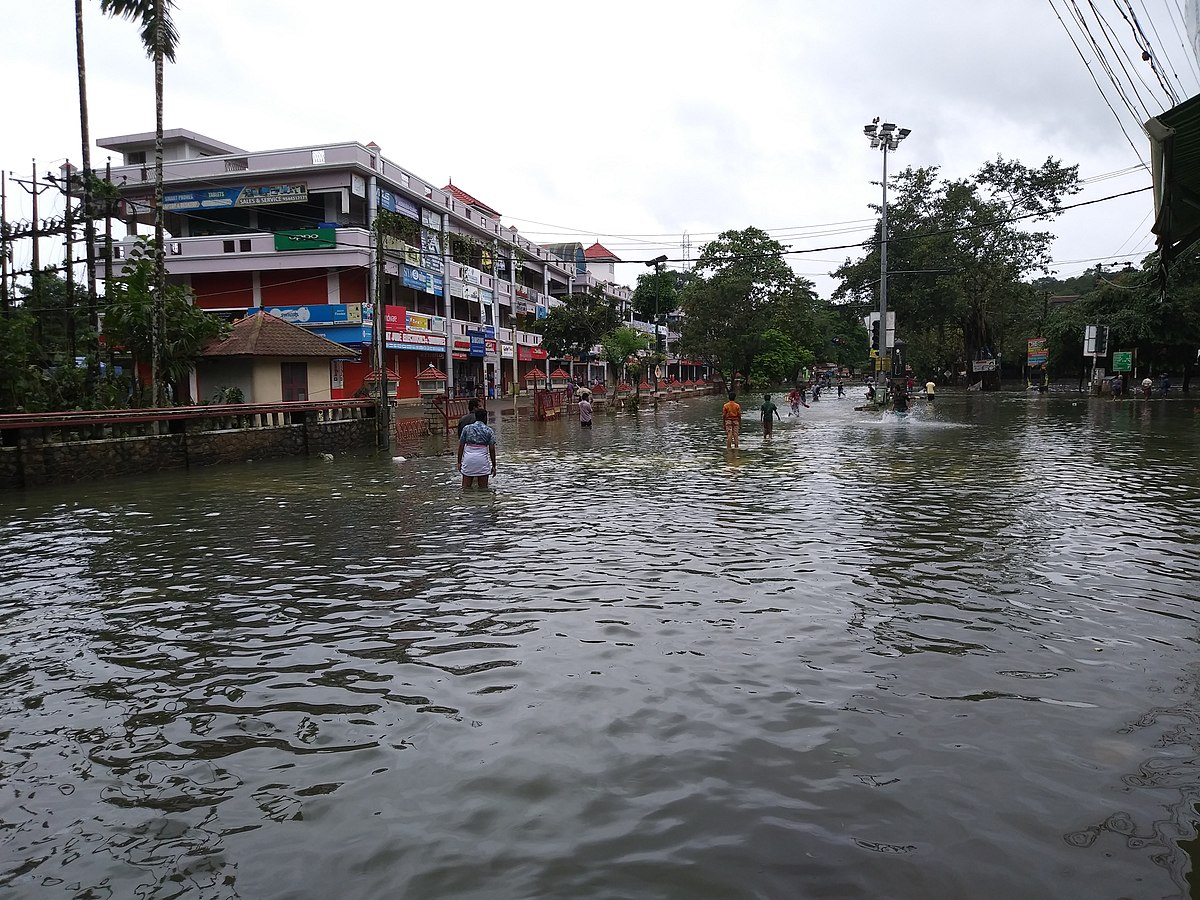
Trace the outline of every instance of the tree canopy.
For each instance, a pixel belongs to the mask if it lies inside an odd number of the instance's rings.
[[[783,358],[799,360],[791,351],[810,347],[818,341],[816,313],[817,300],[812,282],[795,274],[785,260],[786,248],[759,228],[749,228],[724,232],[704,247],[694,267],[695,279],[684,288],[681,299],[684,316],[681,328],[681,350],[687,354],[705,359],[731,377],[736,370],[749,377],[760,354],[769,349],[776,361]],[[786,376],[794,377],[799,361]],[[775,372],[775,362],[768,367]]]
[[[582,357],[590,353],[602,338],[620,325],[620,317],[614,301],[606,295],[602,287],[598,286],[586,293],[571,293],[562,298],[562,303],[550,310],[548,316],[536,323],[543,337],[542,345],[550,355],[556,357],[569,356]]]
[[[891,179],[888,209],[889,309],[896,311],[898,333],[910,344],[908,356],[916,368],[938,369],[1001,353],[1013,315],[1029,298],[1022,279],[1048,270],[1053,233],[1031,227],[1054,219],[1061,212],[1063,199],[1079,191],[1078,169],[1049,158],[1037,169],[997,157],[969,177],[954,180],[942,178],[937,167],[907,168]],[[833,273],[842,282],[833,295],[835,300],[856,300],[865,307],[874,304],[880,277],[879,234],[872,249],[859,260],[848,260]]]

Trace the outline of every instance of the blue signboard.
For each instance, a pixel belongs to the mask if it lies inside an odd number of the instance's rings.
[[[261,309],[255,308],[247,308],[247,316],[261,311],[265,312],[292,324],[303,325],[326,323],[361,323],[363,313],[361,304],[316,304],[300,306],[266,306]]]
[[[326,327],[313,327],[310,331],[337,343],[352,347],[357,347],[370,344],[372,332],[370,326],[328,326]]]
[[[378,192],[380,207],[390,212],[401,214],[419,221],[421,217],[419,207],[407,198],[382,189]]]
[[[487,326],[480,324],[466,324],[465,331],[469,336],[474,337],[478,336],[482,339],[495,339],[495,330],[493,326]]]
[[[306,202],[308,197],[306,184],[277,184],[252,187],[232,187],[165,193],[163,199],[163,209],[170,211],[179,211],[273,205],[281,203]]]
[[[548,306],[538,305],[536,307],[536,319],[544,319],[548,317]]]
[[[444,295],[444,276],[433,274],[406,264],[403,268],[402,278],[404,286],[417,290],[439,296]]]
[[[469,356],[474,357],[484,357],[486,354],[486,340],[483,334],[472,334],[468,337],[470,338]]]

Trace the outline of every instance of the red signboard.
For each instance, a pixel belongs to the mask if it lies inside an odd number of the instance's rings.
[[[544,360],[548,358],[548,353],[540,347],[519,346],[517,348],[517,357],[518,361]]]
[[[400,306],[391,306],[389,305],[385,307],[385,330],[401,331],[406,328],[406,318],[407,312],[406,307]]]

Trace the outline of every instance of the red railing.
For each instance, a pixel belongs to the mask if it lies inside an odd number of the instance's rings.
[[[185,430],[190,422],[202,426],[199,430],[214,428],[244,428],[267,427],[308,422],[331,422],[374,417],[375,401],[368,399],[347,399],[343,400],[265,403],[261,404],[219,404],[178,407],[8,414],[0,415],[0,430],[4,435],[4,444],[14,444],[22,431],[63,432],[64,439],[83,440],[128,436],[147,432],[160,423],[172,423],[166,430],[174,431]]]
[[[562,414],[566,400],[566,390],[536,390],[535,395],[535,415],[538,420],[545,420],[556,417]]]
[[[397,445],[410,445],[419,442],[422,438],[430,433],[429,423],[424,419],[403,419],[395,422],[395,436]]]
[[[471,399],[477,400],[480,408],[486,410],[486,398],[481,397],[449,398],[440,395],[434,399],[434,406],[439,412],[443,419],[443,427],[448,435],[450,431],[452,422],[456,426],[459,419],[468,413],[468,405]]]

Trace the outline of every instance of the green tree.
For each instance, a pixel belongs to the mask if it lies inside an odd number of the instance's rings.
[[[612,367],[615,381],[619,382],[623,369],[630,357],[639,351],[648,348],[649,336],[629,326],[622,326],[611,331],[600,339],[601,357]]]
[[[163,198],[163,131],[164,60],[175,61],[175,51],[180,39],[172,18],[175,0],[101,0],[101,9],[104,14],[133,21],[139,26],[142,43],[154,66],[156,120],[155,145],[155,196],[154,271],[155,301],[152,309],[151,346],[150,362],[155,406],[161,405],[160,349],[165,319],[165,305],[167,296]]]
[[[769,328],[760,336],[760,349],[754,361],[752,380],[765,387],[781,383],[786,380],[794,380],[795,375],[801,364],[801,349],[791,337],[778,329]]]
[[[187,379],[204,347],[227,333],[228,327],[223,321],[191,304],[187,290],[181,286],[169,285],[162,303],[158,303],[158,294],[154,287],[154,263],[149,254],[152,250],[145,240],[132,251],[121,276],[112,286],[104,326],[107,340],[131,354],[135,364],[147,365],[157,345],[160,355],[159,377],[174,386],[177,401],[187,397]],[[140,398],[156,405],[163,394],[162,389],[151,390],[149,398],[145,398],[139,380],[134,383]],[[162,307],[164,326],[160,339],[156,339],[155,317],[157,307]]]
[[[764,333],[771,328],[790,336],[795,343],[801,343],[811,330],[811,314],[815,296],[811,282],[797,277],[784,259],[785,247],[758,228],[726,231],[704,247],[693,271],[698,277],[683,290],[681,303],[684,314],[681,330],[680,349],[689,355],[703,358],[731,377],[736,370],[749,377],[756,357],[762,350]]]
[[[898,333],[911,345],[927,347],[931,364],[946,362],[946,356],[968,361],[982,355],[1001,353],[1006,340],[1005,325],[1015,320],[1013,309],[1030,300],[1022,280],[1031,273],[1048,271],[1053,232],[1030,229],[1030,224],[1051,221],[1061,212],[1062,199],[1079,191],[1077,168],[1049,159],[1036,169],[997,157],[968,179],[943,180],[936,167],[905,170],[894,177],[889,205],[889,272],[889,308],[896,312]],[[848,261],[833,274],[842,281],[833,298],[853,298],[867,305],[875,295],[879,284],[879,239],[863,259]]]
[[[562,303],[550,310],[547,317],[538,322],[540,332],[543,336],[542,345],[552,357],[572,356],[581,357],[591,353],[602,337],[620,326],[619,315],[615,303],[606,295],[602,287],[597,286],[587,293],[573,293],[562,298]]]
[[[647,322],[655,321],[656,316],[666,316],[679,309],[683,292],[689,284],[695,281],[697,276],[691,272],[664,269],[643,272],[639,274],[632,298],[632,307],[635,314],[640,320]]]

